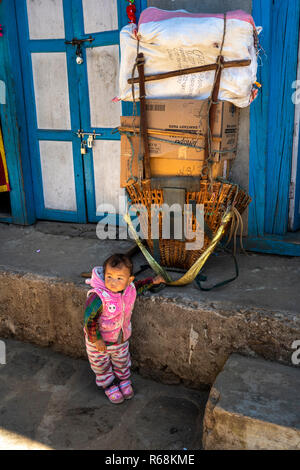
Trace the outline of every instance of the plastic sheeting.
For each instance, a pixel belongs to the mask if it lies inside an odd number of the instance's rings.
[[[139,38],[139,52],[143,52],[145,59],[145,75],[156,74],[186,68],[205,65],[215,63],[220,51],[224,28],[224,14],[193,14],[183,10],[167,11],[151,7],[143,11],[140,18],[138,29],[136,25],[130,24],[124,27],[120,33],[121,60],[119,81],[120,87],[120,100],[132,101],[132,86],[127,83],[128,78],[132,78],[132,71],[136,57]],[[225,40],[222,53],[225,61],[251,59],[251,65],[244,67],[223,69],[222,73],[219,94],[219,99],[229,101],[241,108],[248,106],[251,101],[253,85],[256,80],[257,66],[257,58],[256,39],[260,28],[256,28],[252,16],[241,10],[227,12]],[[200,73],[180,76],[150,82],[146,82],[146,97],[154,99],[184,98],[201,99],[207,99],[211,93],[215,72],[209,71]],[[135,84],[135,99],[139,97],[138,84]]]

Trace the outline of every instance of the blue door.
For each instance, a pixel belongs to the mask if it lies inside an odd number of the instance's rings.
[[[300,13],[300,0],[252,0],[252,12],[256,25],[264,26],[260,37],[262,66],[258,68],[258,80],[263,86],[261,92],[250,108],[250,154],[249,177],[249,191],[252,198],[252,202],[249,207],[247,248],[251,250],[295,256],[300,256],[299,234],[289,234],[289,229],[297,230],[296,219],[296,212],[291,213],[290,199],[292,194],[291,187],[291,175],[299,185],[300,178],[295,159],[293,167],[293,149],[295,122],[295,111],[296,103],[293,99],[295,92],[293,85],[297,79]],[[297,185],[295,202],[299,201],[299,187]],[[296,203],[295,208],[299,210]]]
[[[82,222],[95,222],[103,217],[104,212],[118,213],[119,200],[123,193],[120,187],[120,135],[111,131],[119,124],[122,111],[121,103],[111,101],[118,93],[119,47],[119,30],[127,21],[126,12],[127,0],[15,0],[26,105],[26,113],[32,170],[33,188],[37,219],[43,219]],[[136,1],[138,13],[142,2]]]

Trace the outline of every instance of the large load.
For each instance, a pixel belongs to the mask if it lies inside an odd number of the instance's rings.
[[[225,62],[239,60],[251,60],[250,65],[246,67],[230,68],[225,68],[222,73],[218,99],[228,101],[241,108],[248,106],[253,98],[253,86],[256,81],[257,63],[257,38],[261,28],[256,28],[252,16],[243,11],[239,10],[228,12],[224,21],[224,14],[194,14],[183,10],[167,11],[151,7],[142,12],[138,25],[130,23],[122,29],[120,35],[121,56],[120,77],[120,99],[126,101],[133,101],[132,86],[127,80],[131,78],[138,51],[145,55],[145,70],[147,75],[156,74],[215,63],[220,53],[225,28],[225,37],[222,52]],[[204,73],[194,73],[145,83],[147,98],[156,99],[180,98],[199,99],[204,100],[210,96],[216,71],[212,70]],[[139,94],[138,84],[134,84],[134,95],[138,99]]]
[[[192,14],[183,10],[171,11],[148,8],[142,12],[138,26],[130,24],[121,30],[120,99],[127,101],[140,101],[140,116],[136,116],[136,106],[133,106],[133,116],[121,116],[121,186],[125,187],[131,203],[130,208],[137,213],[141,235],[146,241],[151,254],[141,242],[131,222],[129,214],[124,217],[132,234],[151,267],[171,285],[185,285],[197,277],[203,265],[225,233],[236,237],[238,226],[242,227],[241,215],[252,199],[237,184],[231,183],[229,170],[237,152],[239,117],[238,107],[247,107],[254,98],[260,85],[256,81],[258,32],[251,15],[239,10],[222,14]],[[185,268],[189,270],[180,279],[173,281],[162,266]]]

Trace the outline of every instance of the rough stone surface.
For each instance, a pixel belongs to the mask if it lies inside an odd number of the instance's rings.
[[[258,358],[249,358],[233,353],[226,363],[223,370],[218,376],[211,390],[205,413],[203,436],[203,448],[207,450],[217,449],[252,450],[300,450],[300,408],[299,401],[300,379],[300,368],[285,366]]]
[[[299,314],[300,292],[298,288],[300,271],[300,258],[253,254],[239,256],[240,274],[237,280],[225,287],[208,292],[201,292],[192,284],[182,288],[168,287],[156,294],[148,293],[137,300],[133,316],[133,332],[131,343],[133,366],[141,374],[171,384],[182,382],[193,387],[210,387],[231,353],[237,352],[250,356],[259,356],[286,364],[291,364],[293,342],[300,339],[300,319]],[[86,358],[83,334],[83,312],[87,288],[80,273],[90,271],[93,266],[101,264],[109,254],[120,251],[125,252],[133,243],[126,240],[99,240],[94,238],[94,229],[68,224],[43,222],[31,227],[22,227],[0,224],[0,335],[51,347],[58,351],[77,357]],[[208,285],[232,277],[233,272],[232,259],[216,252],[208,261],[202,272],[208,276]],[[146,261],[139,255],[134,258],[135,270]],[[139,277],[152,274],[150,269]],[[86,233],[87,237],[81,237],[79,233]]]
[[[0,450],[32,449],[93,450],[181,450],[185,448],[192,450],[201,449],[203,416],[208,393],[189,389],[181,385],[163,385],[133,373],[132,378],[135,395],[132,399],[116,405],[110,403],[102,390],[98,389],[95,383],[95,376],[86,360],[71,358],[53,351],[49,348],[42,348],[13,340],[5,340],[6,348],[6,364],[0,366]]]

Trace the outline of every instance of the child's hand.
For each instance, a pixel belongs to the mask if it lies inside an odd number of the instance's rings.
[[[166,282],[162,276],[160,275],[158,276],[156,276],[153,280],[153,284],[155,284],[166,283]]]
[[[106,347],[105,342],[101,339],[99,339],[94,343],[96,348],[99,352],[104,352],[106,351]]]

